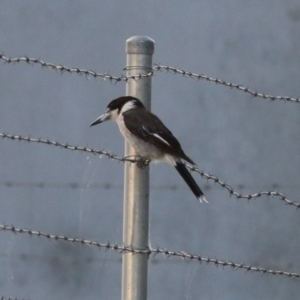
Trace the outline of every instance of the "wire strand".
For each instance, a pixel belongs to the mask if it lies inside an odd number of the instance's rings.
[[[192,254],[185,251],[174,251],[159,247],[155,248],[139,249],[134,248],[130,246],[122,245],[122,246],[116,243],[109,243],[111,242],[102,243],[95,241],[85,239],[68,237],[63,235],[57,235],[51,234],[36,230],[17,228],[14,226],[9,226],[0,224],[0,230],[5,231],[16,233],[26,234],[30,236],[34,236],[47,238],[52,240],[61,240],[66,242],[98,247],[99,249],[103,248],[106,250],[113,250],[117,251],[122,254],[124,253],[143,254],[156,256],[157,255],[163,255],[167,258],[172,257],[176,257],[186,259],[193,261],[203,262],[207,264],[212,264],[216,266],[230,267],[234,269],[243,269],[247,271],[253,272],[257,272],[263,274],[277,275],[281,275],[292,278],[300,278],[300,274],[295,272],[276,270],[269,269],[261,267],[258,267],[242,263],[236,263],[232,261],[226,260],[221,260],[216,258],[204,257],[198,254]]]
[[[90,70],[83,69],[77,68],[71,68],[66,66],[49,63],[39,59],[34,58],[30,58],[26,56],[14,58],[10,58],[0,53],[0,59],[4,60],[6,64],[7,63],[11,63],[13,64],[23,62],[30,64],[38,64],[45,68],[49,68],[53,70],[58,71],[62,73],[74,73],[80,75],[84,75],[87,77],[102,78],[100,79],[107,80],[116,82],[120,82],[122,81],[126,82],[130,79],[138,80],[144,77],[150,77],[154,75],[152,70],[146,74],[140,74],[129,76],[124,76],[122,75],[118,77],[111,75],[107,73],[100,73]]]
[[[204,74],[196,73],[177,68],[170,66],[159,64],[154,64],[153,69],[145,74],[139,74],[128,76],[123,75],[119,76],[114,76],[107,73],[99,73],[95,71],[89,70],[73,67],[69,67],[52,63],[49,63],[39,59],[26,56],[11,58],[0,53],[0,59],[7,63],[12,64],[24,62],[30,64],[37,64],[43,67],[58,71],[62,73],[66,72],[70,73],[74,73],[80,75],[84,75],[88,77],[100,78],[104,80],[114,81],[115,83],[120,82],[126,82],[131,79],[136,80],[140,79],[154,76],[154,73],[158,71],[164,71],[168,73],[172,73],[177,75],[181,75],[188,78],[193,78],[199,80],[203,80],[214,83],[218,84],[250,94],[251,96],[269,100],[273,101],[278,100],[287,101],[289,102],[300,103],[300,99],[295,97],[285,96],[278,96],[270,95],[263,93],[255,91],[251,89],[240,84],[233,83],[219,78],[215,78]],[[124,69],[130,68],[129,66]]]
[[[211,77],[207,75],[194,73],[189,71],[186,71],[182,69],[178,69],[174,67],[157,64],[156,64],[154,68],[155,71],[159,71],[159,70],[168,72],[172,72],[173,74],[177,74],[181,75],[185,77],[192,78],[199,80],[204,80],[210,82],[211,82],[222,85],[229,88],[236,89],[249,94],[255,97],[261,98],[273,101],[278,100],[288,101],[298,103],[300,103],[300,99],[298,98],[286,96],[275,96],[262,93],[254,91],[242,85],[226,81],[222,79],[216,78]]]
[[[73,146],[68,144],[64,144],[57,142],[43,139],[27,137],[23,137],[19,135],[13,135],[4,133],[0,133],[0,137],[4,139],[37,143],[41,143],[47,145],[58,147],[69,150],[89,153],[102,156],[102,155],[107,157],[111,159],[123,162],[127,161],[133,163],[139,162],[139,159],[131,159],[127,157],[120,157],[109,152],[104,150],[95,150],[91,148],[78,146]],[[286,198],[284,194],[278,192],[270,191],[263,191],[252,194],[241,194],[237,192],[229,185],[222,181],[217,177],[204,172],[197,168],[197,167],[186,164],[186,165],[192,172],[196,172],[202,177],[212,181],[219,185],[223,188],[229,191],[230,195],[234,196],[238,199],[245,199],[250,200],[264,196],[272,196],[277,197],[286,204],[294,206],[300,209],[300,204]]]

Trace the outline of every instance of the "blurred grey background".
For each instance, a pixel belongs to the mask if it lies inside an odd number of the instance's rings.
[[[16,57],[25,55],[46,61],[121,76],[125,62],[125,40],[134,35],[146,35],[156,40],[153,62],[173,66],[242,84],[260,92],[275,95],[300,96],[300,3],[296,0],[152,1],[2,1],[0,13],[0,51],[7,56]],[[300,105],[294,103],[279,101],[272,102],[215,84],[158,72],[153,79],[152,109],[174,133],[189,156],[196,161],[200,169],[217,176],[243,194],[272,190],[283,192],[290,200],[299,201]],[[123,164],[105,158],[38,144],[0,140],[0,223],[74,237],[122,243],[122,208]],[[248,202],[231,197],[227,191],[193,173],[198,183],[203,187],[209,203],[200,205],[177,173],[166,165],[153,165],[151,169],[151,194],[150,233],[151,245],[178,251],[184,251],[277,270],[300,272],[299,211],[275,198],[262,197]],[[24,63],[6,64],[2,61],[0,68],[0,132],[43,138],[66,143],[108,150],[123,156],[123,140],[115,123],[108,123],[92,128],[88,125],[104,111],[109,101],[125,93],[125,83],[117,83],[58,72]],[[121,255],[113,251],[100,251],[94,247],[83,246],[0,231],[0,296],[29,299],[120,299],[121,271]],[[157,256],[149,260],[149,299],[299,299],[300,288],[299,279],[253,273],[173,258]]]

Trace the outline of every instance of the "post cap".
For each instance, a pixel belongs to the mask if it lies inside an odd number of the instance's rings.
[[[154,40],[149,37],[145,36],[133,36],[126,40],[126,53],[129,54],[145,54],[152,55],[154,52],[154,44],[155,44]]]

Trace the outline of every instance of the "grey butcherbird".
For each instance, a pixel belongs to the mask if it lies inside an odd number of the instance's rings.
[[[176,168],[176,169],[185,181],[199,201],[207,202],[207,201],[203,193],[183,163],[182,159],[193,165],[196,165],[183,151],[180,144],[167,127],[162,122],[158,117],[146,109],[140,100],[134,97],[128,96],[124,96],[113,100],[108,105],[105,113],[96,119],[91,125],[92,126],[103,122],[107,120],[111,120],[116,121],[122,134],[127,142],[146,160],[157,162],[165,162]]]

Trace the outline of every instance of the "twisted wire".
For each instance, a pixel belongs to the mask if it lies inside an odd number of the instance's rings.
[[[75,151],[84,152],[96,155],[105,156],[111,159],[117,160],[122,162],[126,161],[135,163],[137,160],[124,157],[123,158],[108,152],[104,150],[97,150],[86,147],[76,146],[70,145],[66,143],[67,144],[64,144],[57,142],[39,138],[24,137],[19,135],[12,135],[4,133],[0,133],[0,137],[4,139],[7,139],[21,141],[37,143],[40,143],[57,147]]]
[[[7,298],[3,296],[0,298],[0,300],[25,300],[22,298],[23,299],[17,298],[10,298],[12,297]]]
[[[300,99],[298,98],[286,96],[275,96],[262,93],[254,91],[242,85],[226,81],[222,79],[211,77],[207,75],[187,71],[170,66],[159,64],[155,64],[152,70],[151,70],[146,74],[139,74],[127,76],[122,75],[118,77],[111,75],[107,73],[100,73],[90,70],[83,69],[77,68],[71,68],[66,66],[49,63],[39,59],[34,58],[30,58],[26,56],[21,57],[13,58],[8,57],[3,54],[0,54],[0,59],[4,60],[5,63],[17,63],[24,62],[30,64],[38,64],[43,67],[52,69],[58,71],[62,72],[75,73],[81,75],[90,76],[96,78],[100,78],[106,80],[117,82],[126,82],[130,79],[138,80],[142,78],[154,76],[154,72],[158,71],[162,71],[171,72],[175,74],[179,74],[185,77],[192,78],[199,80],[204,80],[209,82],[213,82],[224,86],[242,91],[251,95],[254,97],[257,97],[273,101],[278,100],[288,101],[290,102],[299,103]],[[124,69],[130,68],[129,66]]]
[[[281,201],[285,202],[286,204],[294,206],[298,208],[300,208],[300,204],[292,201],[285,197],[285,195],[281,193],[272,191],[263,191],[252,194],[240,194],[235,191],[234,190],[231,186],[222,181],[217,177],[204,172],[198,169],[197,167],[186,164],[186,165],[190,170],[199,174],[200,174],[200,176],[209,180],[211,180],[218,184],[222,187],[229,191],[230,195],[234,196],[238,199],[245,199],[249,200],[253,199],[258,198],[264,195],[269,196],[279,197]]]
[[[63,182],[36,181],[30,181],[0,180],[0,186],[7,188],[38,188],[43,189],[47,188],[74,189],[81,189],[85,188],[96,189],[103,189],[107,190],[114,189],[122,189],[124,185],[120,184],[116,184],[109,182],[100,182],[102,183],[94,182],[84,183],[75,181]],[[175,184],[152,184],[151,188],[162,190],[169,190],[173,191],[181,189],[186,189],[186,185],[174,183]],[[272,187],[277,188],[286,188],[286,187],[298,189],[298,185],[281,185],[273,182]],[[250,188],[256,188],[261,185],[247,185],[241,184],[237,184],[237,188],[241,189]],[[202,185],[205,190],[210,190],[212,185],[207,184]]]
[[[47,188],[64,189],[82,189],[86,188],[93,189],[103,189],[107,190],[116,189],[123,189],[123,184],[115,184],[110,182],[96,183],[83,183],[74,181],[72,182],[49,182],[45,181],[31,182],[21,181],[7,180],[5,181],[0,181],[0,187],[2,186],[8,188],[36,188],[43,189]],[[157,185],[152,185],[151,188],[162,190],[175,190],[186,189],[186,185],[168,184],[161,184]],[[205,184],[204,189],[208,189],[211,187]]]
[[[229,82],[226,81],[218,78],[214,78],[203,74],[199,74],[187,71],[173,67],[157,64],[156,64],[154,68],[155,71],[163,70],[167,72],[171,72],[175,74],[179,74],[185,77],[192,78],[194,78],[198,80],[204,80],[210,82],[211,82],[242,91],[251,95],[254,97],[257,97],[270,100],[272,101],[279,100],[288,101],[298,103],[300,102],[300,99],[298,98],[286,96],[275,96],[262,93],[254,91],[242,85]]]
[[[42,67],[49,68],[56,71],[60,71],[62,73],[67,72],[71,74],[71,73],[75,73],[79,75],[84,75],[88,77],[100,78],[104,80],[107,80],[117,82],[123,81],[126,82],[130,79],[138,80],[145,77],[149,77],[153,76],[153,72],[152,70],[150,71],[146,74],[139,74],[128,76],[120,75],[122,76],[118,77],[111,75],[107,73],[100,73],[90,70],[83,69],[77,68],[71,68],[66,66],[53,64],[54,63],[49,63],[39,59],[34,58],[30,58],[26,56],[15,58],[9,58],[2,54],[0,54],[0,59],[4,60],[6,64],[7,63],[17,63],[24,62],[30,64],[38,64],[42,66]]]
[[[183,259],[187,259],[200,262],[203,262],[207,264],[213,264],[216,266],[230,267],[234,269],[243,269],[247,271],[256,272],[263,274],[277,275],[281,275],[292,278],[300,278],[300,273],[285,271],[268,269],[262,267],[258,267],[241,263],[236,263],[232,261],[219,260],[215,258],[205,257],[197,254],[193,254],[183,251],[173,251],[159,247],[155,248],[139,249],[134,248],[130,246],[123,245],[121,246],[116,243],[111,244],[110,242],[102,243],[95,241],[85,239],[68,237],[63,235],[55,235],[36,230],[25,229],[17,228],[13,226],[9,226],[0,224],[0,230],[5,231],[16,233],[21,233],[26,234],[30,236],[35,236],[42,237],[55,240],[60,240],[72,243],[78,243],[83,245],[94,246],[99,248],[99,249],[103,248],[106,250],[113,250],[117,251],[122,254],[126,253],[139,254],[145,254],[148,256],[152,255],[154,256],[159,255],[163,255],[167,258],[170,257],[178,257]]]
[[[134,159],[127,157],[120,157],[104,150],[97,150],[90,148],[70,145],[48,140],[36,138],[27,137],[23,137],[19,135],[12,135],[4,133],[0,133],[0,137],[4,139],[40,143],[53,146],[58,147],[69,150],[89,153],[102,156],[102,155],[107,157],[111,159],[123,162],[127,161],[133,163],[139,162],[139,159]],[[187,164],[186,165],[192,172],[196,172],[202,177],[212,181],[218,184],[223,188],[229,191],[230,195],[234,196],[238,199],[245,199],[249,200],[253,199],[258,198],[264,195],[269,196],[279,197],[281,201],[285,202],[286,204],[294,206],[300,209],[300,204],[296,202],[290,200],[283,194],[278,192],[270,191],[263,191],[259,192],[249,195],[237,193],[231,186],[222,181],[217,177],[204,172],[199,169],[195,166]]]

